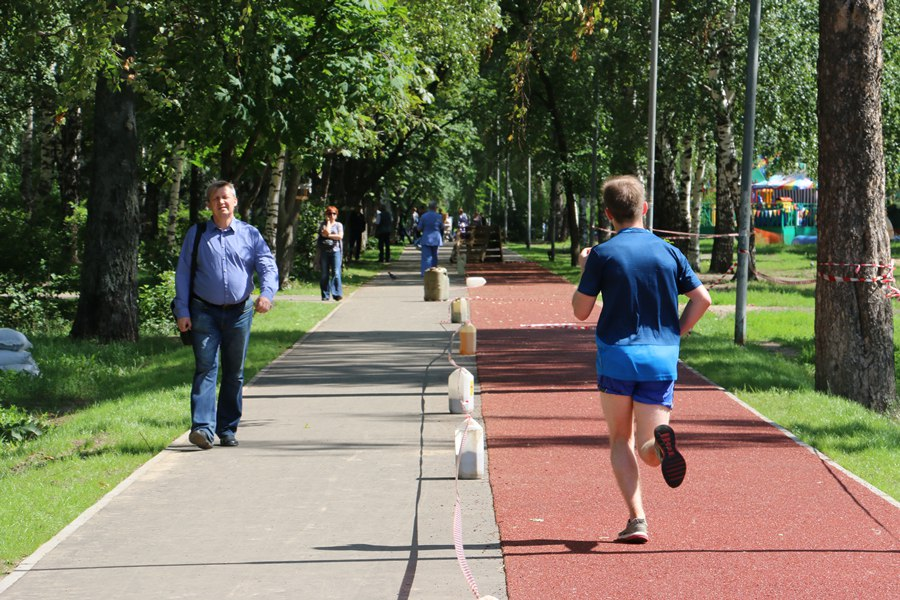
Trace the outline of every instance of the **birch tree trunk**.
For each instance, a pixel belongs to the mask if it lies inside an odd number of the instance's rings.
[[[892,306],[884,284],[857,280],[890,276],[891,268],[860,265],[889,265],[891,261],[884,196],[885,190],[881,108],[884,0],[819,0],[820,37],[818,70],[819,176],[818,259],[820,276],[816,288],[815,340],[816,354],[815,384],[818,390],[844,396],[876,411],[889,412],[898,410],[895,378]],[[848,277],[855,281],[831,281],[831,277]]]
[[[167,220],[166,237],[167,247],[170,255],[176,255],[180,251],[180,247],[177,237],[177,218],[180,205],[180,199],[181,185],[184,169],[184,152],[185,144],[182,139],[176,147],[172,160],[172,182],[169,191],[167,206]]]
[[[284,177],[285,163],[286,153],[283,147],[275,163],[270,180],[267,203],[267,215],[264,233],[264,237],[274,255],[277,250],[278,222],[279,218],[282,182]]]
[[[706,136],[702,131],[696,141],[696,160],[694,164],[693,184],[691,190],[691,201],[690,208],[691,220],[690,233],[692,234],[687,256],[689,263],[695,271],[700,271],[701,266],[700,243],[700,232],[702,216],[703,183],[705,178],[706,162]]]
[[[677,185],[677,190],[679,214],[679,219],[684,225],[686,233],[691,233],[692,218],[691,209],[692,193],[691,195],[693,171],[693,141],[690,135],[685,135],[682,139],[678,164]],[[687,257],[693,244],[693,237],[686,237],[680,247]]]
[[[716,114],[716,166],[717,170],[716,185],[716,217],[715,234],[724,236],[715,238],[709,271],[715,273],[725,273],[734,263],[734,238],[723,235],[736,233],[736,220],[735,211],[740,191],[739,162],[737,158],[731,116],[727,111],[718,110]]]
[[[736,233],[736,212],[740,195],[740,171],[734,136],[734,105],[735,91],[731,82],[735,81],[735,25],[737,9],[737,1],[731,0],[725,8],[713,37],[719,41],[713,46],[709,60],[708,91],[714,103],[715,124],[714,133],[716,145],[716,218],[715,233],[721,237],[715,237],[709,271],[715,273],[726,273],[734,263],[734,238],[723,236]]]

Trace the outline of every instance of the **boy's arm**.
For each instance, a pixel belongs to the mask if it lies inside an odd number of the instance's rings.
[[[689,334],[693,328],[707,310],[711,304],[711,297],[703,284],[685,294],[689,300],[680,317],[680,335],[683,337]]]
[[[590,315],[596,302],[596,296],[589,296],[576,290],[573,295],[572,304],[574,316],[579,320],[583,321],[587,319]],[[583,274],[586,264],[592,248],[583,248],[579,254],[578,259],[579,268]]]
[[[576,290],[573,295],[572,300],[572,305],[574,316],[581,321],[588,319],[596,303],[596,296],[589,296]]]

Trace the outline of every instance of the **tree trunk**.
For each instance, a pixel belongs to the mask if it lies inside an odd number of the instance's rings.
[[[897,411],[891,300],[886,295],[886,285],[858,280],[892,276],[890,267],[861,265],[888,265],[892,261],[886,225],[884,165],[881,110],[883,0],[820,0],[820,36],[818,69],[819,175],[818,258],[820,276],[816,288],[815,344],[816,348],[816,389],[847,397],[880,412]],[[849,278],[854,281],[831,281],[830,277]]]
[[[555,261],[557,234],[557,229],[559,206],[562,194],[562,185],[556,168],[554,167],[551,174],[549,208],[549,214],[550,220],[548,230],[550,245],[550,249],[548,253],[548,257],[550,261]]]
[[[160,185],[154,181],[147,181],[144,186],[143,195],[141,234],[141,239],[145,241],[155,240],[159,234],[160,195],[161,196]]]
[[[735,211],[740,191],[739,163],[736,154],[731,115],[721,110],[716,113],[716,165],[717,169],[716,186],[716,222],[715,231],[717,235],[736,233],[736,222]],[[725,273],[734,263],[734,237],[717,237],[714,241],[709,271],[715,273]]]
[[[298,192],[301,181],[302,174],[299,168],[292,165],[289,170],[284,196],[280,204],[278,223],[278,234],[276,246],[276,261],[278,268],[280,289],[284,288],[290,279],[296,248],[295,242],[296,238],[297,220],[302,200],[298,197]]]
[[[70,264],[78,264],[78,220],[73,218],[76,209],[81,203],[82,134],[83,122],[80,107],[72,107],[66,112],[65,121],[61,130],[60,161],[58,171],[61,206],[61,226],[68,231],[68,252]]]
[[[276,253],[277,248],[278,226],[281,198],[282,184],[285,168],[285,151],[283,147],[276,160],[271,177],[268,193],[266,219],[264,231],[264,237],[272,252]]]
[[[692,167],[693,155],[693,141],[689,135],[685,135],[682,139],[677,171],[677,178],[678,219],[686,234],[691,232],[691,192],[693,171]],[[685,236],[678,245],[679,249],[686,255],[690,252],[693,238]]]
[[[53,98],[48,95],[42,99],[40,113],[39,168],[36,192],[36,212],[42,220],[46,214],[53,194],[53,185],[57,178],[57,171],[56,167],[59,154],[59,137],[56,131],[56,105]]]
[[[33,165],[34,131],[34,110],[32,105],[26,110],[26,121],[22,131],[20,147],[20,169],[21,173],[19,187],[20,195],[23,207],[30,218],[34,208]]]
[[[138,337],[137,270],[140,221],[138,195],[138,164],[139,150],[135,114],[135,96],[124,71],[117,91],[107,81],[103,73],[99,73],[95,93],[94,166],[88,208],[85,256],[82,271],[78,307],[71,334],[77,338],[98,338],[102,341],[136,341]],[[134,44],[136,19],[132,11],[127,19],[124,47],[128,57],[134,56]]]
[[[173,256],[177,255],[180,249],[179,241],[177,238],[177,219],[180,206],[181,185],[184,169],[184,152],[185,144],[182,139],[176,147],[172,160],[172,181],[169,191],[167,206],[167,215],[166,244],[170,255]]]
[[[204,209],[206,202],[204,195],[205,191],[204,183],[202,179],[203,175],[201,169],[195,165],[191,165],[191,178],[189,188],[189,206],[190,224],[194,224],[200,221],[200,212]]]
[[[676,180],[676,163],[671,141],[666,132],[665,127],[661,127],[658,132],[656,145],[654,189],[654,201],[656,208],[654,215],[654,227],[664,230],[673,231],[687,231],[687,223],[681,220],[680,200]],[[682,238],[673,239],[674,245],[684,250],[686,240]]]
[[[691,202],[690,206],[691,216],[691,222],[690,231],[692,235],[687,255],[689,263],[695,271],[699,272],[701,267],[700,250],[700,231],[702,216],[702,207],[703,191],[702,186],[705,176],[706,158],[706,137],[702,130],[697,139],[696,154],[696,161],[694,165],[693,185],[691,189]]]

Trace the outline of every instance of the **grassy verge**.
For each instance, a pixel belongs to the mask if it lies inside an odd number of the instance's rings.
[[[788,429],[806,443],[818,449],[846,468],[893,497],[900,498],[900,420],[874,413],[851,401],[814,391],[814,286],[751,282],[748,289],[747,344],[742,347],[734,345],[734,312],[719,310],[708,312],[682,346],[681,357],[688,364],[740,398],[773,421]],[[815,247],[765,246],[757,254],[757,270],[771,276],[788,279],[814,278]],[[546,245],[532,245],[531,249],[511,244],[511,249],[576,283],[580,275],[578,268],[570,266],[568,255],[558,253],[555,262],[548,261]],[[727,282],[712,287],[714,306],[724,308],[735,304],[734,284]],[[900,381],[900,350],[895,342],[895,357]],[[702,276],[709,282],[720,278]],[[899,324],[895,318],[895,341]]]
[[[0,446],[0,570],[5,573],[150,458],[190,427],[189,392],[194,358],[189,348],[182,346],[177,337],[146,337],[136,344],[99,344],[72,340],[61,331],[55,334],[31,335],[34,356],[43,371],[40,378],[3,373],[0,379],[0,406],[15,405],[37,414],[46,413],[54,425],[44,436],[15,445]],[[246,380],[282,353],[334,308],[334,303],[278,302],[272,312],[255,316],[245,372]]]

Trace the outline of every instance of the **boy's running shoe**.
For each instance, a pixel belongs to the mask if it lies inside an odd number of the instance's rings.
[[[625,529],[618,534],[616,542],[624,543],[642,544],[649,541],[647,522],[644,518],[634,518],[629,520]]]
[[[654,429],[655,445],[655,450],[657,455],[661,462],[662,473],[665,481],[670,487],[675,488],[682,484],[686,471],[686,461],[676,448],[675,434],[672,428],[667,425],[659,425]]]

